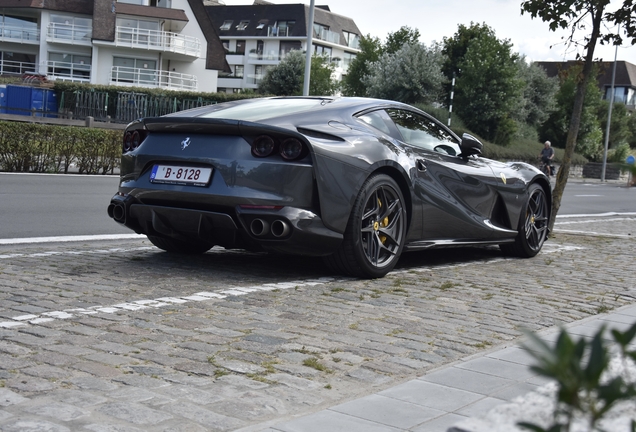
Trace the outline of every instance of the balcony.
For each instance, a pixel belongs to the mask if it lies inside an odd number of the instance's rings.
[[[10,42],[34,44],[39,44],[40,34],[40,30],[36,28],[32,29],[20,27],[10,26],[5,25],[4,23],[0,23],[0,42]]]
[[[86,64],[54,61],[43,62],[46,69],[47,77],[52,80],[58,80],[80,82],[90,82],[91,70],[91,66]]]
[[[272,62],[276,64],[284,59],[287,53],[283,51],[270,51],[266,53],[262,53],[252,52],[249,55],[249,63],[252,64],[254,63],[261,64],[259,63],[268,64]]]
[[[124,27],[116,27],[115,45],[132,48],[160,51],[166,53],[171,53],[194,58],[199,58],[201,54],[201,44],[199,39],[194,37],[182,35],[175,33]]]
[[[65,43],[77,45],[85,45],[90,46],[92,37],[92,27],[75,25],[70,24],[50,23],[47,29],[47,41],[55,43]]]
[[[319,31],[314,30],[313,37],[316,39],[328,42],[335,44],[340,45],[340,34],[324,29],[322,29]]]
[[[198,87],[197,78],[195,75],[179,73],[163,70],[141,69],[128,67],[112,66],[110,76],[110,83],[118,85],[147,87],[177,90],[189,90],[196,91]]]
[[[269,26],[267,36],[270,37],[288,37],[291,35],[292,29],[289,27],[277,27]]]
[[[37,72],[36,65],[35,63],[27,62],[18,62],[12,61],[0,60],[0,75],[9,74],[21,75],[27,72]]]

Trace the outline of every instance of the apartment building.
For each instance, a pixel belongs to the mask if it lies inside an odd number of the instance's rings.
[[[625,61],[618,60],[616,63],[616,70],[614,78],[614,102],[625,104],[628,110],[632,111],[636,111],[636,65]],[[610,101],[612,94],[612,79],[614,72],[614,62],[601,61],[596,62],[598,69],[597,84],[602,93],[602,98]],[[579,65],[580,67],[580,62],[575,61],[557,62],[551,62],[541,61],[536,63],[543,68],[549,77],[555,77],[570,68]]]
[[[336,66],[334,79],[341,79],[346,73],[350,63],[360,51],[359,46],[360,31],[352,19],[331,12],[328,6],[315,6],[313,27],[309,29],[309,6],[302,4],[274,4],[260,0],[256,0],[253,5],[229,6],[217,3],[213,0],[206,0],[206,9],[223,45],[227,62],[231,69],[231,73],[219,73],[218,91],[239,92],[245,89],[256,89],[267,70],[279,64],[291,50],[302,50],[306,52],[308,31],[312,31],[312,53],[324,55]]]
[[[217,91],[217,80],[219,73],[232,73],[225,59],[223,47],[201,0],[0,0],[0,75],[18,75],[34,72],[46,76],[50,80],[66,80],[102,85],[130,86],[211,92]]]

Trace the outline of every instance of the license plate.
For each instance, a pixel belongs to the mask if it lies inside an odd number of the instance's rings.
[[[173,184],[199,186],[206,186],[210,179],[212,172],[212,168],[192,167],[168,165],[154,165],[154,166],[150,175],[150,182],[153,183]]]

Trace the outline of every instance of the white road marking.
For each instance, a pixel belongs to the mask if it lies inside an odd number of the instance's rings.
[[[0,245],[26,244],[33,243],[71,242],[84,241],[116,240],[141,239],[145,239],[146,236],[138,234],[110,234],[106,235],[91,235],[69,236],[43,237],[24,238],[0,239]]]
[[[588,231],[569,230],[559,229],[555,229],[554,232],[566,233],[575,234],[580,234],[594,236],[612,237],[621,238],[632,238],[633,236],[621,234],[617,234],[603,233]]]
[[[593,219],[589,220],[560,222],[555,223],[555,225],[562,226],[560,225],[580,224],[589,223],[604,222],[625,221],[627,220],[632,221],[636,220],[635,218],[614,218],[610,219]]]
[[[636,216],[636,212],[605,212],[607,213],[585,214],[560,215],[555,216],[557,219],[568,218],[576,218],[597,217],[620,216]]]
[[[147,247],[127,248],[117,248],[98,250],[74,251],[52,252],[43,253],[21,254],[0,254],[0,259],[21,258],[29,258],[46,256],[57,255],[76,255],[99,254],[104,254],[124,252],[144,251],[156,249],[156,248],[148,246]]]
[[[601,197],[604,195],[575,195],[575,197]]]
[[[98,312],[107,313],[114,313],[126,311],[134,312],[154,307],[166,306],[170,303],[175,304],[183,304],[192,301],[206,301],[223,299],[230,295],[238,296],[257,291],[270,291],[274,289],[290,289],[299,286],[312,286],[347,280],[349,279],[337,279],[330,277],[323,277],[316,279],[310,279],[306,281],[300,281],[273,283],[247,287],[230,287],[214,292],[198,292],[189,296],[177,297],[165,297],[152,300],[145,299],[116,304],[111,306],[93,306],[89,308],[76,308],[59,311],[45,312],[39,315],[32,314],[13,317],[10,321],[0,322],[0,328],[13,328],[21,325],[36,324],[47,322],[57,319],[66,319],[88,314],[93,314]]]

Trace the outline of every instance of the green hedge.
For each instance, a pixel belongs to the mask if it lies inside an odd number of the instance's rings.
[[[117,130],[57,126],[17,122],[0,121],[0,171],[16,172],[68,173],[71,164],[75,164],[80,173],[89,174],[105,174],[112,173],[115,168],[119,166],[121,154],[122,132]]]

